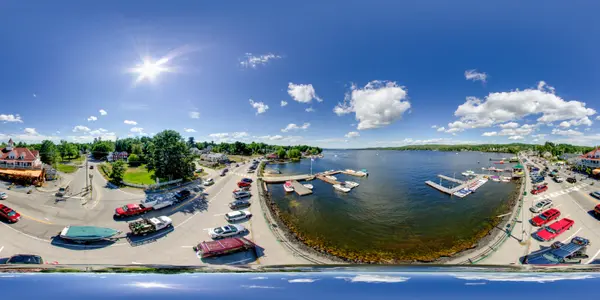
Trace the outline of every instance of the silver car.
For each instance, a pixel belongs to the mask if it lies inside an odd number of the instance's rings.
[[[239,210],[240,211],[236,211],[230,212],[225,215],[225,219],[230,222],[241,221],[239,220],[244,220],[248,219],[252,217],[252,215],[249,211]]]
[[[536,213],[537,213],[552,207],[553,205],[553,203],[551,199],[544,199],[540,201],[539,201],[533,205],[530,209],[531,212]]]
[[[210,237],[214,239],[219,239],[236,235],[248,233],[248,229],[241,225],[231,224],[229,225],[223,226],[211,229],[209,232]]]

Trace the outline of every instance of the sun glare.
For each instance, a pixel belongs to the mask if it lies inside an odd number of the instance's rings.
[[[140,82],[146,79],[150,81],[154,81],[158,76],[160,74],[164,72],[168,72],[169,68],[164,65],[168,60],[164,59],[159,60],[154,62],[149,59],[144,59],[143,63],[138,65],[130,70],[133,73],[137,73],[138,75],[136,82]]]

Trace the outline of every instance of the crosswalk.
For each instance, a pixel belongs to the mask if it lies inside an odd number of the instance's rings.
[[[578,191],[588,185],[586,183],[582,183],[572,187],[558,191],[550,193],[545,193],[537,195],[533,197],[534,199],[535,200],[543,198],[551,198],[567,194],[576,191]]]

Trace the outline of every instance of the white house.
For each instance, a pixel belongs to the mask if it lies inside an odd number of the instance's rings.
[[[39,151],[35,150],[30,150],[26,148],[14,147],[14,143],[12,139],[10,139],[7,146],[0,150],[0,167],[3,168],[36,169],[40,169],[42,165],[39,154]]]
[[[599,169],[600,169],[600,148],[591,151],[587,153],[580,156],[579,157],[578,165],[591,168],[592,170]]]
[[[228,160],[228,159],[227,155],[220,153],[211,153],[207,154],[202,154],[201,157],[202,160],[213,162],[227,162]]]

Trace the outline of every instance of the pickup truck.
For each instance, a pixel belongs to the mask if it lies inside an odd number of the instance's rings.
[[[235,252],[251,250],[255,250],[256,245],[251,241],[244,238],[226,238],[221,240],[213,241],[204,241],[193,247],[193,250],[197,252],[202,257],[200,258],[205,258],[229,254]]]
[[[127,204],[127,205],[115,209],[115,216],[117,217],[121,217],[138,215],[143,214],[149,211],[153,210],[153,207],[149,207],[145,206],[142,204]]]
[[[579,264],[584,259],[589,258],[585,252],[586,248],[590,243],[589,240],[582,237],[575,237],[567,244],[560,242],[556,242],[550,247],[534,252],[524,257],[523,262],[525,264],[547,265],[570,264]]]
[[[169,217],[165,216],[160,216],[160,217],[145,219],[147,218],[129,223],[129,227],[133,235],[144,235],[156,232],[165,228],[172,226],[172,221]]]
[[[555,222],[548,227],[544,227],[539,230],[533,234],[533,237],[541,241],[549,241],[553,240],[558,236],[567,230],[571,229],[574,224],[573,220],[566,218],[564,218]]]

